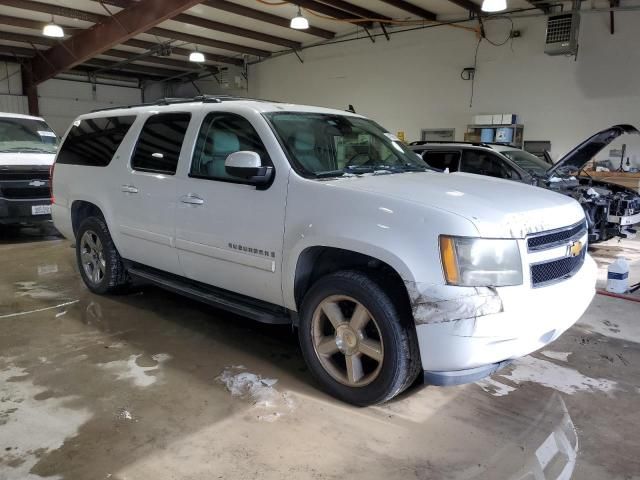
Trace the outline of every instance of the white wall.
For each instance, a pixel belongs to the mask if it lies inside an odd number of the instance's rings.
[[[552,140],[552,155],[556,158],[583,139],[600,129],[618,123],[631,123],[640,127],[640,18],[640,12],[617,12],[616,17],[616,34],[609,35],[608,13],[582,14],[579,58],[551,57],[544,54],[545,18],[516,19],[516,26],[523,34],[510,45],[495,47],[483,41],[479,49],[473,108],[469,107],[471,83],[460,78],[461,69],[472,66],[477,40],[474,33],[451,27],[439,27],[395,35],[387,42],[380,36],[374,45],[367,39],[308,49],[302,52],[303,64],[293,55],[281,56],[253,66],[250,70],[249,95],[257,97],[342,108],[352,103],[358,112],[375,119],[392,131],[406,131],[408,141],[418,139],[422,128],[455,128],[457,138],[461,141],[467,124],[475,113],[514,112],[525,126],[525,140]],[[496,41],[503,38],[509,22],[496,20],[487,27],[488,37]],[[640,165],[640,142],[627,139],[631,154]]]
[[[28,113],[28,109],[26,97],[22,95],[22,83],[20,66],[16,63],[0,62],[0,112],[23,113]]]
[[[64,134],[71,122],[79,115],[96,109],[122,105],[141,103],[141,89],[99,84],[94,85],[89,83],[57,79],[51,79],[38,86],[40,114],[47,122],[60,136]]]

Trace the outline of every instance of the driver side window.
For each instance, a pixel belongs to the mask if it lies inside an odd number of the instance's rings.
[[[225,160],[232,153],[240,151],[251,151],[256,153],[260,156],[263,166],[271,166],[272,164],[265,147],[257,133],[249,121],[240,115],[229,113],[211,112],[204,118],[198,137],[190,171],[190,177],[236,182],[241,183],[241,180],[227,173],[225,167]]]
[[[503,161],[492,153],[479,150],[465,150],[462,155],[461,170],[463,172],[471,173],[505,179],[520,179],[519,175]]]

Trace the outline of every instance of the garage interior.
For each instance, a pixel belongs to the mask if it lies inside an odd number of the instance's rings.
[[[446,387],[416,385],[386,404],[364,408],[352,407],[322,392],[309,374],[292,327],[262,324],[148,285],[125,295],[97,296],[81,282],[72,243],[48,224],[0,227],[0,480],[73,479],[380,479],[640,479],[640,289],[640,240],[628,236],[588,246],[598,265],[597,293],[583,317],[552,344],[475,383]],[[600,0],[567,2],[506,0],[507,6],[489,14],[480,0],[98,0],[0,0],[0,112],[40,116],[62,138],[78,116],[99,109],[210,95],[252,98],[354,111],[378,122],[406,144],[417,141],[486,142],[484,135],[506,130],[511,144],[556,161],[591,134],[620,123],[640,127],[640,30],[639,0]],[[640,136],[626,135],[615,140],[591,160],[586,174],[640,191]],[[630,265],[626,294],[607,292],[609,266],[622,255]],[[549,21],[569,13],[569,41],[552,43],[548,36]]]

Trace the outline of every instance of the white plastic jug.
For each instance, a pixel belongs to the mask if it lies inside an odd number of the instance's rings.
[[[629,264],[624,256],[619,256],[616,260],[609,265],[607,279],[607,291],[614,293],[625,294],[629,288],[628,280],[629,272]]]

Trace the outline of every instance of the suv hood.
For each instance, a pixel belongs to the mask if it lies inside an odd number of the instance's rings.
[[[330,181],[332,186],[364,191],[444,210],[463,217],[473,223],[481,236],[489,238],[523,238],[528,234],[572,225],[584,219],[584,213],[582,207],[570,197],[547,190],[513,181],[465,173],[420,172],[376,175],[365,175],[353,178],[342,178]]]
[[[3,169],[8,166],[49,166],[53,164],[55,158],[55,154],[41,153],[31,153],[11,152],[9,153],[0,153],[0,169]]]
[[[590,160],[613,141],[623,134],[640,134],[640,132],[634,126],[626,124],[612,126],[593,135],[575,147],[565,155],[546,172],[547,177],[551,177],[556,171],[569,167],[573,170],[578,171],[582,169],[586,164]]]

